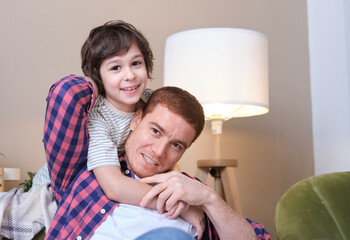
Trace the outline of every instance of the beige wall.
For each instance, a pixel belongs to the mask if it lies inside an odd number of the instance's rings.
[[[313,158],[307,28],[306,3],[302,0],[289,1],[269,0],[184,0],[170,1],[162,0],[136,1],[108,0],[99,1],[85,0],[67,1],[27,0],[15,1],[0,1],[0,140],[0,150],[7,158],[0,158],[0,165],[8,167],[21,167],[23,180],[27,171],[35,171],[45,162],[42,141],[43,122],[45,107],[45,98],[51,84],[60,77],[72,73],[80,74],[80,48],[90,29],[111,19],[123,19],[132,23],[143,31],[150,41],[155,55],[155,64],[154,79],[150,86],[156,88],[162,86],[163,51],[166,37],[179,31],[203,27],[233,27],[246,28],[262,32],[268,36],[269,45],[270,112],[263,116],[231,120],[224,123],[224,132],[222,138],[222,158],[237,158],[240,166],[236,171],[238,183],[245,215],[263,224],[272,232],[275,205],[285,190],[300,179],[313,175]],[[212,136],[207,125],[203,134],[185,155],[181,161],[181,168],[191,174],[195,173],[197,159],[204,159],[212,157]]]

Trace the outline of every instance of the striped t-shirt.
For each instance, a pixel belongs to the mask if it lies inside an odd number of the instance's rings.
[[[107,166],[120,166],[118,155],[118,151],[124,152],[124,144],[130,132],[130,123],[135,113],[136,112],[123,112],[113,107],[103,96],[99,96],[90,112],[88,114],[88,119],[87,123],[89,135],[89,143],[87,165],[89,171],[90,171],[98,167]]]

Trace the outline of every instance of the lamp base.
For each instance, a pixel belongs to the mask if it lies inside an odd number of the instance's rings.
[[[237,214],[243,215],[239,194],[237,185],[234,171],[234,167],[238,167],[237,160],[233,159],[212,159],[208,160],[198,160],[197,163],[198,170],[196,176],[198,178],[205,183],[209,173],[214,177],[215,185],[214,187],[216,192],[224,199],[230,207],[239,213]]]

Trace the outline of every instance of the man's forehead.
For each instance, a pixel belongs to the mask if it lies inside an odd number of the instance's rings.
[[[172,128],[188,128],[192,129],[195,134],[195,129],[192,124],[191,124],[181,115],[180,114],[173,111],[163,104],[157,104],[153,109],[144,116],[147,121],[160,127],[165,131],[167,131],[169,127]],[[150,115],[147,117],[145,116]]]
[[[159,119],[158,118],[159,116],[172,115],[172,117],[176,118],[180,118],[181,119],[189,124],[184,117],[180,114],[170,109],[167,105],[159,103],[160,104],[155,105],[149,112],[148,111],[144,117],[148,115],[149,114],[151,114],[151,117]]]

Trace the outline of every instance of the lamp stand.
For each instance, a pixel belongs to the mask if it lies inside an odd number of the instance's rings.
[[[221,159],[220,146],[220,139],[221,133],[222,120],[217,120],[213,123],[212,119],[212,128],[214,139],[214,159],[206,160],[198,160],[197,163],[198,170],[196,176],[204,182],[206,182],[209,173],[214,179],[214,188],[218,195],[222,197],[228,204],[231,208],[235,210],[241,215],[243,215],[239,194],[236,180],[234,171],[234,167],[238,167],[237,160],[233,159]],[[216,121],[220,121],[220,123]]]

